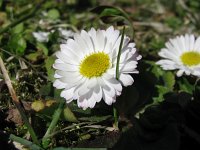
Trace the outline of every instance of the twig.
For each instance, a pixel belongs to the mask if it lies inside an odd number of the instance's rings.
[[[75,128],[75,127],[87,124],[93,124],[95,123],[87,122],[81,122],[83,123],[74,124],[61,129],[57,131],[52,133],[45,137],[45,139],[49,138],[61,132],[66,130]],[[78,129],[79,129],[79,128],[78,127]]]
[[[27,127],[30,134],[32,138],[34,143],[36,144],[40,144],[39,143],[37,139],[36,135],[28,120],[28,119],[25,114],[23,107],[21,105],[19,100],[13,87],[7,71],[5,67],[2,59],[0,55],[0,66],[5,82],[9,90],[9,92],[11,95],[13,102],[17,108],[20,113],[21,117],[23,118],[24,122]]]

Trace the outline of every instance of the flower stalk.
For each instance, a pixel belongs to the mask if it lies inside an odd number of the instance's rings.
[[[125,27],[123,27],[123,29],[121,39],[118,53],[117,57],[116,72],[116,79],[119,80],[119,67],[121,52],[123,44],[125,31]],[[118,128],[118,117],[117,110],[113,105],[113,110],[114,122],[114,126],[117,130]]]

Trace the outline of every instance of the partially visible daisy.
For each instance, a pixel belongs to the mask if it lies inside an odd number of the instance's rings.
[[[164,58],[156,63],[162,66],[161,67],[165,70],[178,70],[177,72],[177,76],[181,77],[184,73],[187,75],[192,75],[200,77],[200,38],[199,36],[196,40],[194,36],[195,35],[190,35],[186,34],[186,35],[177,36],[176,38],[172,39],[171,39],[165,44],[166,46],[166,48],[160,49],[162,50],[158,53],[159,55],[160,56]]]
[[[37,32],[33,32],[33,36],[35,37],[38,42],[48,42],[49,40],[49,36],[50,32],[44,32],[41,31]]]
[[[106,30],[97,30],[97,31],[93,28],[88,32],[82,30],[80,34],[76,33],[74,35],[74,39],[68,39],[66,44],[61,44],[60,47],[61,51],[57,52],[56,55],[58,59],[55,62],[53,66],[56,69],[54,86],[59,89],[63,89],[60,96],[65,98],[67,103],[71,102],[73,100],[77,100],[78,106],[84,109],[88,108],[93,108],[97,102],[100,102],[102,98],[106,104],[110,105],[116,101],[116,96],[120,95],[122,91],[122,86],[128,86],[133,84],[134,80],[128,73],[139,73],[136,69],[139,60],[142,57],[136,53],[135,43],[129,43],[130,39],[126,36],[124,38],[121,55],[119,69],[120,75],[119,82],[115,77],[117,57],[118,52],[121,38],[120,32],[116,30],[111,26]]]
[[[58,29],[61,37],[65,39],[72,38],[73,37],[75,33],[73,31],[60,28]]]

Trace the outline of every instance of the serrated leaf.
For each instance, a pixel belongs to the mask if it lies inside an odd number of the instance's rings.
[[[183,91],[184,91],[191,94],[193,93],[194,85],[190,84],[188,80],[187,79],[183,77],[181,81],[178,82],[180,90]]]
[[[164,86],[159,85],[155,86],[157,87],[158,95],[158,96],[153,98],[155,104],[156,103],[161,102],[165,99],[164,98],[163,96],[167,93],[171,91],[170,89]]]

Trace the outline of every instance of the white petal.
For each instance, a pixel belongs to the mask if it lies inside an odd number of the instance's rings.
[[[103,98],[106,104],[110,105],[116,101],[116,99],[112,97],[111,97],[108,95],[104,93],[103,94]]]
[[[61,97],[64,97],[66,99],[67,103],[71,102],[73,99],[74,88],[70,88],[72,89],[67,89],[62,91],[61,93]]]
[[[96,42],[97,46],[97,49],[96,50],[101,52],[102,51],[104,50],[106,40],[105,42],[105,38],[103,34],[103,31],[99,30],[98,29],[96,37],[97,43]]]
[[[65,88],[66,84],[62,82],[58,79],[54,81],[53,86],[57,88],[57,89],[61,89]]]
[[[88,33],[84,30],[81,31],[81,36],[84,41],[86,44],[88,48],[88,52],[91,53],[95,52],[94,51],[94,46],[90,37]]]
[[[109,85],[113,85],[111,86],[113,87],[118,91],[122,91],[122,87],[119,81],[114,78],[107,80],[109,83]]]
[[[190,45],[189,44],[189,49],[187,49],[193,51],[194,49],[195,42],[195,38],[194,35],[190,35],[189,37],[189,41],[188,41]]]
[[[196,40],[194,47],[194,50],[198,50],[200,53],[200,38],[199,36]]]
[[[178,70],[177,73],[176,73],[178,77],[182,76],[184,72],[184,70]]]
[[[99,85],[95,85],[97,86],[94,88],[94,95],[93,95],[95,100],[97,101],[95,102],[100,102],[102,98],[102,89]]]
[[[44,32],[38,31],[40,32],[33,32],[33,36],[35,37],[37,41],[42,42],[48,42],[49,38],[50,37],[48,37],[50,33],[48,32]]]
[[[123,86],[126,86],[124,87],[132,85],[134,81],[132,77],[130,75],[126,74],[121,74],[119,80],[120,78],[121,83],[122,81]]]
[[[56,69],[66,71],[73,71],[71,72],[75,71],[77,71],[75,72],[79,71],[79,67],[78,67],[74,65],[68,64],[59,63],[55,63],[54,65],[53,63],[53,67]]]
[[[78,53],[75,51],[70,47],[69,46],[68,44],[61,44],[60,46],[61,52],[62,52],[66,55],[74,60],[78,61],[76,60],[80,61],[82,59],[79,54],[80,53]]]
[[[71,77],[76,78],[77,78],[81,76],[79,72],[69,72],[60,70],[56,70],[56,74],[60,76],[61,77],[66,77],[73,78]]]
[[[76,57],[73,56],[75,55],[70,55],[69,52],[67,56],[66,54],[59,51],[59,52],[56,53],[57,58],[61,59],[62,61],[68,64],[75,65],[79,65],[79,63],[80,62],[76,61]]]
[[[76,77],[76,78],[68,76],[63,76],[65,77],[61,77],[60,80],[61,82],[68,83],[75,83],[81,80],[83,77],[81,76]]]

